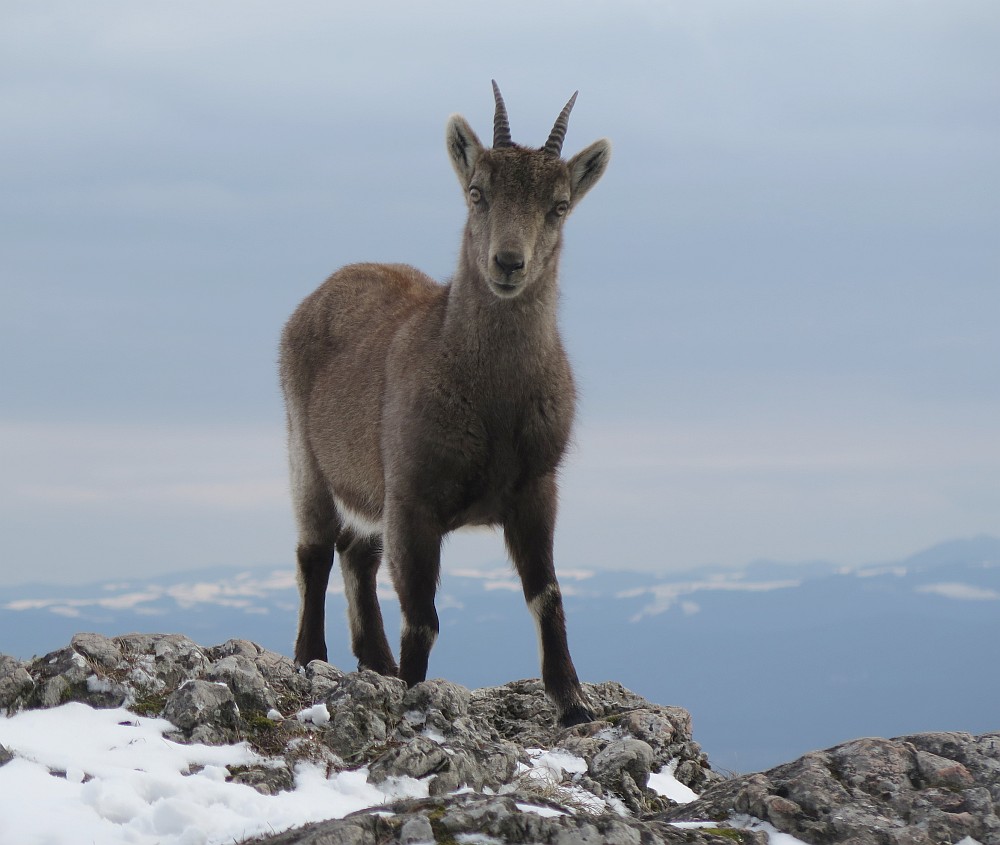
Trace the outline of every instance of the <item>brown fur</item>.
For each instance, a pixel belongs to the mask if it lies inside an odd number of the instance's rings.
[[[598,141],[566,163],[558,155],[571,100],[543,150],[525,149],[506,142],[486,150],[461,116],[450,118],[446,142],[469,207],[457,273],[443,286],[408,265],[356,264],[340,269],[302,303],[286,325],[281,348],[281,372],[288,413],[293,494],[299,531],[299,579],[303,602],[295,660],[325,659],[323,600],[335,546],[345,575],[353,649],[361,665],[415,683],[423,680],[438,625],[434,604],[443,534],[465,525],[500,525],[539,627],[543,679],[565,725],[590,717],[566,643],[563,612],[551,554],[556,508],[556,473],[570,436],[575,398],[572,375],[556,325],[557,271],[564,218],[604,171],[611,150],[607,141]],[[404,616],[399,670],[385,638],[374,588],[381,549],[388,560]],[[498,115],[504,103],[496,91]]]

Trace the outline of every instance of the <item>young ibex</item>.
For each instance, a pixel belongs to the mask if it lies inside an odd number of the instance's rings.
[[[610,142],[601,139],[566,162],[559,157],[574,97],[565,106],[542,149],[528,149],[512,143],[505,104],[495,83],[494,147],[485,149],[464,118],[454,114],[447,123],[446,145],[469,208],[456,275],[444,286],[406,264],[355,264],[337,271],[299,306],[284,329],[281,346],[281,379],[287,405],[292,488],[299,533],[297,553],[301,611],[294,658],[300,664],[327,657],[324,626],[325,595],[335,549],[339,554],[346,590],[352,647],[361,667],[400,677],[410,686],[425,679],[430,651],[440,628],[434,603],[443,535],[464,525],[500,525],[538,628],[544,685],[564,726],[592,719],[568,649],[562,601],[553,563],[558,468],[569,439],[575,400],[573,380],[557,327],[557,269],[565,218],[603,173],[610,159]],[[376,574],[384,551],[403,612],[399,668],[385,636],[376,590]]]

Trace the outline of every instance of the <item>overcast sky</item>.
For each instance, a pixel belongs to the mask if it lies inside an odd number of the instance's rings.
[[[453,270],[465,207],[444,149],[444,120],[459,111],[488,139],[492,120],[491,77],[503,87],[515,141],[540,145],[569,94],[581,90],[564,147],[568,155],[604,135],[615,143],[609,171],[568,223],[562,278],[562,324],[582,393],[576,446],[564,473],[557,555],[559,566],[673,570],[766,558],[861,563],[898,558],[942,539],[1000,530],[1000,4],[984,2],[620,2],[403,3],[222,3],[3,2],[0,19],[0,582],[93,580],[214,565],[293,565],[294,537],[285,477],[284,424],[275,366],[280,328],[297,303],[337,266],[359,260],[407,261],[442,279]],[[499,537],[473,533],[450,541],[445,566],[482,564],[504,558]]]

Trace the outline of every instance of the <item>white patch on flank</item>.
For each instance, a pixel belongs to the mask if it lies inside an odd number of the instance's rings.
[[[336,508],[344,523],[355,535],[363,537],[377,537],[382,535],[384,531],[384,520],[374,520],[345,504],[341,499],[334,497]]]

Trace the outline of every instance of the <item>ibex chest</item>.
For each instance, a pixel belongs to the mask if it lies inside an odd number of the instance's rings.
[[[507,504],[527,482],[555,471],[565,452],[572,422],[572,406],[561,397],[541,393],[516,399],[500,397],[479,407],[468,421],[464,436],[451,453],[441,457],[446,494],[441,502],[453,527],[463,524],[487,524],[501,520]]]
[[[421,490],[424,502],[449,529],[469,524],[488,524],[500,521],[509,500],[530,480],[552,473],[558,467],[568,444],[574,412],[574,398],[567,370],[566,377],[548,388],[471,393],[455,386],[427,391],[412,407],[411,425],[388,434],[397,445],[389,447],[397,459],[387,464],[387,494],[393,489]]]

